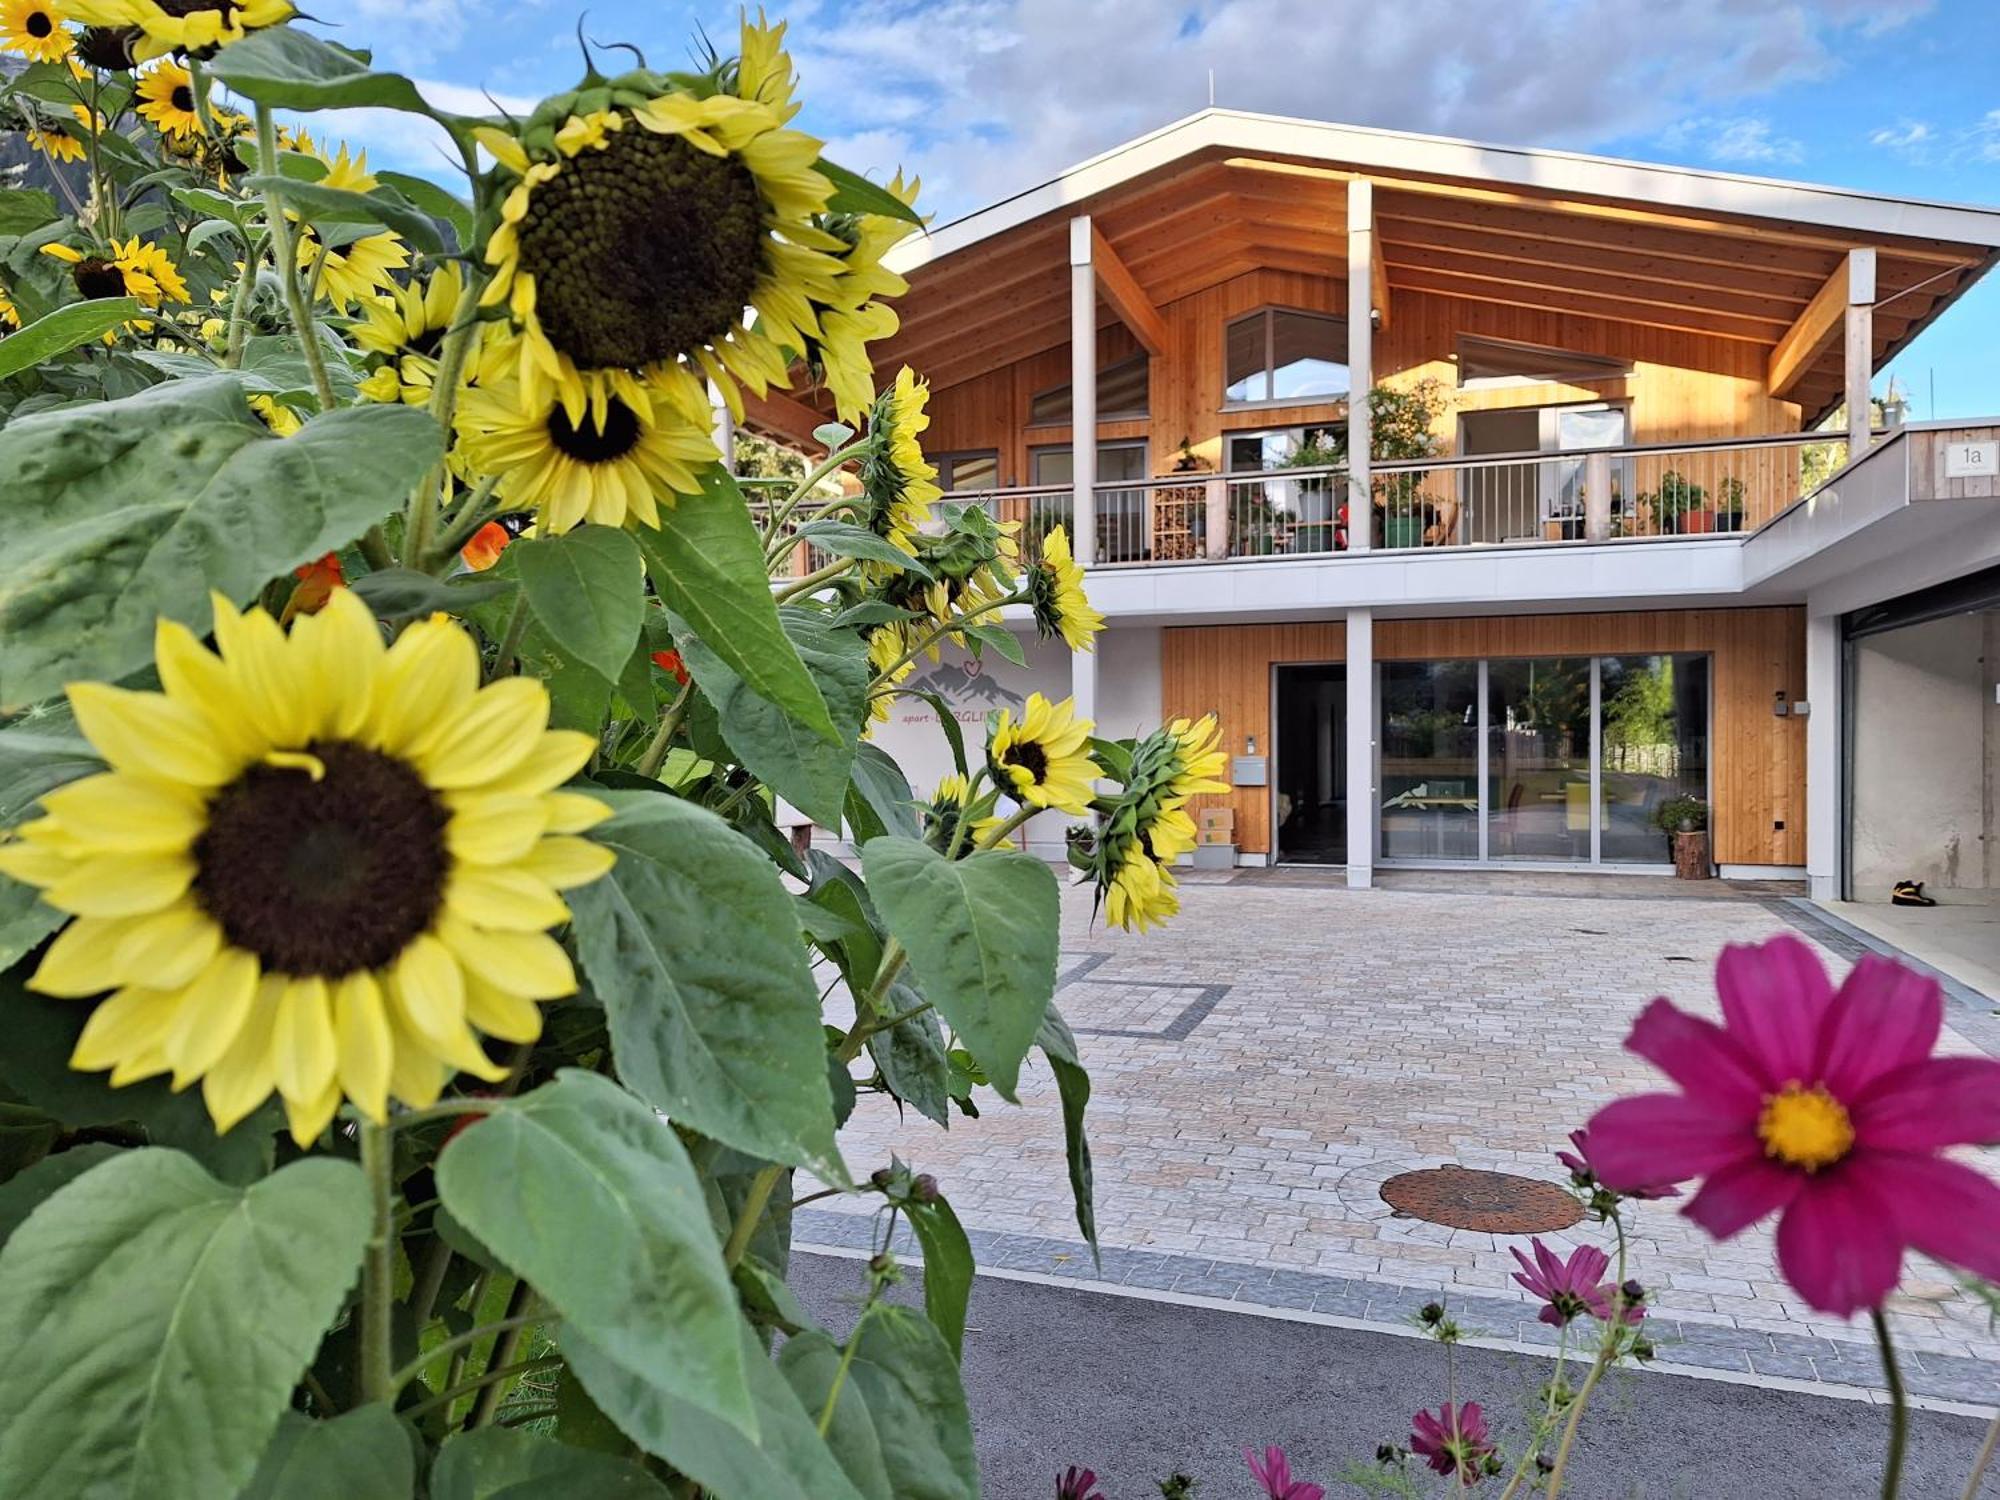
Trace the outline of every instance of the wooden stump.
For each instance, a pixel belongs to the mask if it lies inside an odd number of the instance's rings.
[[[1706,831],[1678,832],[1673,837],[1675,872],[1677,879],[1702,880],[1711,878],[1713,873],[1709,855],[1709,840]]]

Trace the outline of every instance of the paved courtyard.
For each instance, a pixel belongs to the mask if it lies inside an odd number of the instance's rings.
[[[1439,1291],[1458,1301],[1468,1322],[1493,1336],[1536,1341],[1548,1335],[1510,1280],[1512,1239],[1394,1216],[1379,1191],[1392,1174],[1449,1163],[1563,1181],[1552,1153],[1601,1102],[1660,1082],[1620,1045],[1633,1014],[1656,993],[1713,1014],[1712,962],[1723,944],[1801,930],[1841,969],[1859,949],[1858,939],[1771,888],[1686,885],[1640,878],[1406,876],[1374,892],[1347,892],[1336,873],[1272,871],[1190,878],[1180,920],[1140,938],[1092,927],[1081,893],[1066,894],[1061,1009],[1076,1030],[1095,1085],[1088,1118],[1104,1269],[1092,1268],[1071,1216],[1056,1089],[1039,1059],[1023,1074],[1021,1109],[997,1104],[945,1132],[881,1099],[864,1099],[841,1141],[850,1165],[864,1173],[896,1153],[937,1177],[989,1263],[1394,1323]],[[1865,1327],[1813,1314],[1776,1279],[1767,1229],[1718,1246],[1665,1203],[1638,1206],[1633,1272],[1650,1288],[1664,1360],[1759,1375],[1864,1385],[1880,1383]],[[1892,1311],[1920,1395],[1989,1403],[2000,1399],[2000,1345],[1981,1310],[1936,1266],[1919,1265]],[[1946,1049],[1998,1048],[1992,1003],[1954,986]],[[800,1241],[851,1245],[868,1232],[838,1198],[800,1214]],[[1550,1240],[1609,1244],[1603,1228],[1587,1222]]]

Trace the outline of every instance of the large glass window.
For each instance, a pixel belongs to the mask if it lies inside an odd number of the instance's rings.
[[[1224,370],[1226,403],[1234,404],[1325,401],[1346,398],[1350,386],[1346,355],[1347,334],[1345,320],[1325,315],[1280,309],[1265,309],[1228,323],[1225,333]]]
[[[937,484],[946,492],[991,489],[999,486],[997,452],[948,453],[928,455],[938,471]]]
[[[1097,377],[1098,399],[1097,417],[1100,421],[1141,418],[1149,414],[1149,359],[1145,351],[1099,368]],[[1073,420],[1072,384],[1067,382],[1031,396],[1028,418],[1030,425],[1065,424]]]
[[[1666,835],[1655,825],[1654,816],[1661,804],[1677,796],[1707,797],[1709,658],[1699,655],[1649,655],[1600,658],[1601,792],[1604,818],[1599,856],[1606,863],[1658,863],[1671,857]]]
[[[1495,860],[1588,861],[1591,856],[1591,662],[1587,657],[1489,661],[1486,700],[1488,857]]]
[[[1380,667],[1381,723],[1380,777],[1382,854],[1388,858],[1471,860],[1479,856],[1478,820],[1480,804],[1477,771],[1478,663],[1474,661],[1388,662]]]

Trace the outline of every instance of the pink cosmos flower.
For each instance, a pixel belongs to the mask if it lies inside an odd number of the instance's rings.
[[[1625,1046],[1664,1071],[1680,1091],[1621,1099],[1601,1109],[1588,1125],[1593,1165],[1608,1186],[1704,1178],[1683,1213],[1724,1240],[1777,1212],[1777,1260],[1786,1279],[1815,1309],[1842,1316],[1878,1306],[1898,1284],[1904,1251],[1910,1247],[1988,1279],[2000,1278],[2000,1186],[1941,1152],[1954,1145],[2000,1141],[2000,1059],[1931,1056],[1943,1021],[1938,982],[1878,955],[1863,956],[1836,993],[1814,952],[1796,937],[1782,936],[1760,946],[1731,945],[1717,963],[1722,1025],[1683,1012],[1661,997],[1640,1015]]]
[[[1243,1454],[1253,1474],[1262,1485],[1268,1500],[1324,1500],[1326,1490],[1320,1485],[1292,1478],[1287,1455],[1281,1447],[1268,1446],[1261,1464],[1253,1452],[1246,1448]]]
[[[1097,1488],[1097,1477],[1092,1470],[1078,1468],[1072,1464],[1057,1481],[1055,1500],[1105,1500],[1103,1492]]]
[[[1595,1185],[1600,1179],[1592,1158],[1589,1133],[1586,1128],[1570,1132],[1569,1138],[1574,1150],[1555,1152],[1560,1164],[1571,1173],[1573,1179],[1581,1188]],[[1624,1197],[1642,1200],[1653,1200],[1679,1196],[1679,1188],[1672,1184],[1649,1184],[1619,1190]]]
[[[1426,1410],[1413,1415],[1409,1451],[1425,1459],[1431,1469],[1440,1475],[1456,1475],[1463,1487],[1476,1483],[1484,1471],[1486,1460],[1494,1451],[1480,1405],[1468,1401],[1455,1408],[1446,1402],[1435,1415]]]
[[[1509,1248],[1522,1269],[1512,1279],[1544,1302],[1538,1320],[1562,1328],[1583,1312],[1606,1322],[1612,1318],[1611,1288],[1602,1280],[1610,1262],[1605,1252],[1589,1245],[1576,1248],[1565,1262],[1538,1237],[1530,1242],[1535,1256],[1532,1261],[1517,1248]],[[1642,1307],[1634,1304],[1623,1309],[1622,1321],[1635,1324],[1645,1315]]]

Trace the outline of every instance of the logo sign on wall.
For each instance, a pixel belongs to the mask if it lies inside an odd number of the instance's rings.
[[[936,694],[963,724],[982,722],[988,711],[998,708],[1021,709],[1026,697],[996,677],[985,661],[968,657],[957,660],[946,659],[913,676],[905,685],[912,690]],[[910,712],[896,715],[905,722],[937,721],[931,706],[919,700],[903,700]]]

